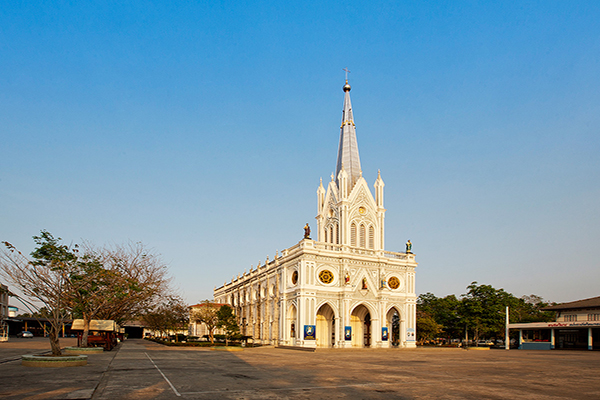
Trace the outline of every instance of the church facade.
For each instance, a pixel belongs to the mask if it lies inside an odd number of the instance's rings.
[[[257,343],[285,346],[318,347],[415,347],[416,320],[415,269],[417,265],[409,240],[405,253],[385,251],[385,230],[384,183],[379,172],[374,185],[374,196],[362,175],[350,95],[351,88],[347,81],[344,87],[344,103],[336,169],[326,189],[321,182],[317,190],[316,240],[310,239],[310,229],[306,226],[304,239],[257,267],[236,277],[214,291],[215,302],[229,304],[234,308],[243,334],[252,336]]]

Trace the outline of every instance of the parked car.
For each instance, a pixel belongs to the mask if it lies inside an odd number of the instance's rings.
[[[26,338],[33,338],[33,334],[29,331],[22,331],[17,334],[17,337]]]
[[[492,346],[494,345],[493,341],[489,340],[481,340],[477,342],[477,346]]]

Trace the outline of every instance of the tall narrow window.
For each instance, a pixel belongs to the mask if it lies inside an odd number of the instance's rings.
[[[334,238],[333,229],[334,231],[333,224],[330,228],[330,233],[329,237],[330,239],[330,243],[334,243]]]
[[[360,243],[360,247],[365,248],[366,246],[366,230],[364,224],[361,224],[360,226],[359,237]]]
[[[374,228],[375,227],[371,226],[369,228],[369,247],[370,249],[374,249]]]
[[[336,244],[340,244],[340,239],[339,224],[336,224]]]
[[[355,224],[353,222],[351,225],[351,246],[356,247],[357,243],[356,237],[357,235],[357,229]]]

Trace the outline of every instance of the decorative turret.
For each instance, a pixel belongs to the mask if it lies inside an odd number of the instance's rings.
[[[376,181],[374,185],[375,189],[375,200],[378,208],[383,208],[383,189],[385,185],[382,179],[380,174],[380,170],[378,170],[378,176]]]
[[[324,206],[325,196],[326,192],[323,186],[322,180],[321,178],[320,184],[317,190],[318,204],[318,213],[321,214]]]

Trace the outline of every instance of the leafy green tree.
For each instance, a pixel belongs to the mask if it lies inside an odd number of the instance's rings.
[[[439,298],[430,292],[419,296],[417,300],[417,306],[418,312],[422,312],[433,318],[437,324],[441,325],[441,332],[438,334],[442,334],[449,339],[453,337],[458,337],[463,329],[461,316],[459,312],[460,302],[454,295],[449,295],[443,298]]]
[[[542,308],[555,304],[545,302],[541,296],[533,295],[523,296],[511,307],[510,314],[511,321],[527,323],[532,322],[548,322],[555,321],[557,315],[552,311],[543,311]]]
[[[41,308],[46,307],[50,328],[48,333],[53,355],[58,356],[62,354],[59,340],[59,335],[64,322],[71,317],[68,308],[68,300],[71,289],[69,282],[69,275],[75,266],[78,259],[76,246],[69,246],[61,243],[61,238],[56,238],[47,231],[42,230],[39,236],[34,236],[33,239],[37,246],[31,254],[32,260],[29,259],[8,242],[2,242],[4,247],[0,253],[0,272],[3,278],[11,285],[17,288],[24,296],[18,296],[13,293],[12,297],[17,297],[29,310],[33,314],[41,312]]]
[[[435,339],[442,331],[442,326],[436,322],[433,317],[425,313],[417,313],[416,323],[417,327],[417,340],[422,344],[426,341]]]
[[[467,327],[473,331],[473,339],[476,341],[483,336],[495,335],[503,331],[505,320],[505,307],[513,303],[515,298],[512,294],[506,292],[502,289],[496,289],[489,285],[478,285],[477,282],[473,282],[467,287],[468,292],[462,295],[461,310],[462,319]]]
[[[228,305],[222,305],[217,312],[217,317],[218,321],[217,326],[224,330],[225,334],[226,344],[227,345],[232,336],[238,334],[240,330],[237,321],[237,319],[232,308]]]

